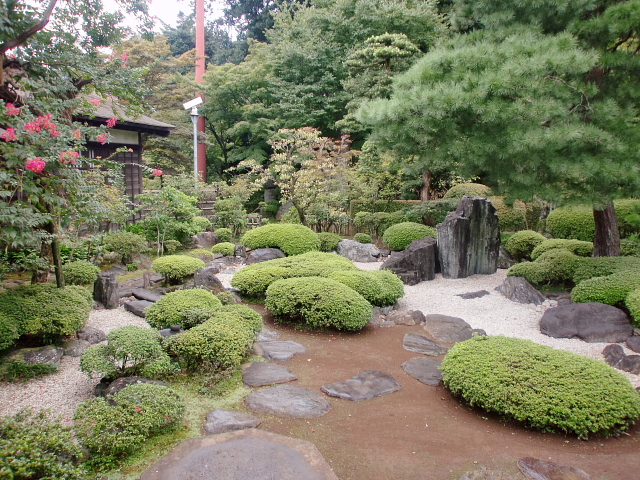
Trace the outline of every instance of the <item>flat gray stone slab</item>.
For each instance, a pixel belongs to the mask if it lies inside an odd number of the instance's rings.
[[[206,417],[206,422],[202,429],[207,434],[221,434],[229,431],[240,430],[248,428],[254,428],[260,425],[261,419],[248,413],[221,409],[217,409],[208,413]]]
[[[149,306],[153,305],[154,302],[150,302],[145,300],[137,300],[124,303],[124,309],[140,317],[145,318],[145,314],[146,310]]]
[[[209,480],[339,480],[317,449],[312,443],[256,429],[249,429],[189,439],[179,445],[140,475],[140,480],[186,480],[190,479]]]
[[[246,397],[245,403],[249,409],[256,412],[280,416],[300,418],[313,418],[322,416],[329,411],[332,407],[331,403],[320,393],[303,387],[287,384],[260,390],[253,392]]]
[[[416,357],[402,364],[404,371],[422,383],[432,386],[439,386],[442,382],[442,372],[439,368],[442,362],[437,360],[423,357]]]
[[[403,347],[407,350],[431,356],[435,356],[444,355],[449,349],[429,339],[424,335],[409,333],[404,336]]]
[[[276,364],[265,362],[256,362],[250,364],[247,368],[243,369],[243,382],[250,387],[258,387],[275,384],[286,383],[297,379],[297,376],[292,373],[289,368],[283,365]]]
[[[257,340],[259,342],[277,341],[280,337],[280,333],[274,330],[273,330],[263,327],[262,331],[258,333]]]
[[[269,341],[267,342],[258,342],[253,346],[257,354],[269,360],[277,361],[281,362],[289,360],[296,354],[306,353],[307,349],[302,345],[293,341]]]
[[[367,370],[347,380],[327,385],[321,387],[321,391],[330,396],[336,397],[348,400],[357,401],[372,399],[378,396],[389,394],[402,389],[401,385],[389,373],[376,370]]]
[[[143,288],[132,288],[132,295],[139,300],[145,300],[151,302],[156,302],[162,298],[162,295],[156,292],[151,291]]]
[[[592,477],[582,470],[573,467],[529,457],[525,457],[518,460],[517,465],[520,471],[528,478],[535,480],[592,480]]]
[[[432,338],[438,342],[442,342],[448,344],[454,344],[458,342],[467,340],[472,337],[472,329],[470,325],[461,318],[437,314],[430,314],[425,316],[425,321],[424,328]]]

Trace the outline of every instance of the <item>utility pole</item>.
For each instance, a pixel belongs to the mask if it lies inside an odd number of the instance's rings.
[[[196,0],[196,56],[195,71],[196,83],[202,84],[205,71],[205,15],[204,0]],[[207,178],[206,144],[202,143],[198,143],[197,164],[198,177],[201,182],[206,182]],[[197,132],[205,133],[205,120],[204,116],[200,115],[197,124]],[[200,92],[198,96],[205,98]]]

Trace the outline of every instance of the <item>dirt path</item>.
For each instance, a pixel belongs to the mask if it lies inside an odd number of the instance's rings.
[[[516,480],[524,479],[517,471],[516,463],[519,458],[529,456],[560,463],[583,469],[595,480],[637,480],[640,476],[640,426],[636,425],[625,435],[618,438],[596,438],[586,441],[558,434],[546,434],[528,430],[517,424],[501,422],[499,418],[466,408],[443,387],[430,387],[419,382],[405,373],[401,367],[404,362],[419,355],[402,349],[402,339],[407,332],[425,333],[421,327],[397,326],[390,328],[367,327],[358,334],[339,334],[306,332],[280,325],[274,327],[269,315],[265,315],[267,326],[282,332],[281,340],[293,340],[307,346],[307,354],[296,356],[285,364],[299,377],[297,384],[317,390],[323,385],[350,378],[364,370],[375,369],[390,372],[403,387],[401,391],[366,401],[354,402],[332,398],[333,410],[318,419],[284,419],[272,417],[264,420],[260,428],[313,442],[331,465],[340,480],[456,480],[466,471],[483,468],[513,473]]]

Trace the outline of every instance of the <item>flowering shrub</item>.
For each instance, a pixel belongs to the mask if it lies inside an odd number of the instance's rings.
[[[64,164],[70,164],[68,163],[75,165],[80,156],[79,152],[70,150],[66,150],[68,151],[64,151],[60,152],[59,157],[60,162]]]
[[[40,157],[37,157],[26,161],[25,165],[25,169],[31,171],[35,173],[40,173],[44,171],[46,164]]]
[[[154,169],[152,173],[152,175],[158,177],[163,175],[163,173],[161,169]]]
[[[118,118],[114,116],[114,117],[109,118],[106,122],[107,128],[114,128],[118,120]]]
[[[102,133],[96,136],[98,142],[103,145],[107,143],[109,137],[107,133]]]
[[[2,135],[1,138],[5,141],[9,142],[14,141],[18,140],[17,139],[16,133],[14,128],[8,127]]]

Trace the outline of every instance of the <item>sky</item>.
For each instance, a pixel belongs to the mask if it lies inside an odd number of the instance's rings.
[[[175,27],[179,11],[181,11],[186,14],[190,13],[192,8],[190,0],[150,0],[150,15],[157,18],[167,24]],[[214,6],[213,11],[207,14],[207,19],[212,20],[222,16],[223,4],[223,0],[214,0],[213,4]],[[114,0],[104,0],[104,4],[108,9],[113,10],[118,8]],[[160,30],[160,23],[158,22],[156,29]]]

